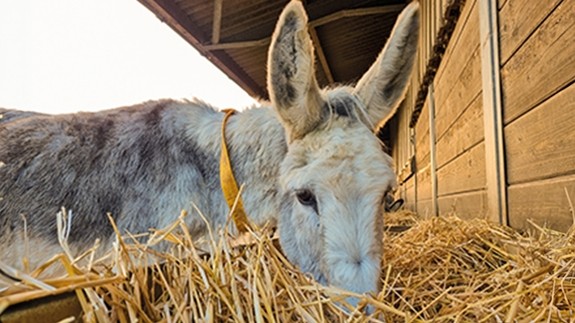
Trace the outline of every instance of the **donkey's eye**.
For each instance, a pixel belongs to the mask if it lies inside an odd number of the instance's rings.
[[[312,207],[316,212],[317,214],[317,202],[315,196],[310,190],[307,189],[304,189],[296,191],[296,197],[299,203],[305,206]]]

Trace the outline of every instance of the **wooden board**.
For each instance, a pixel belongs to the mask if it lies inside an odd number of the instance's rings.
[[[508,0],[501,9],[499,15],[500,49],[501,57],[500,55],[501,64],[503,65],[549,14],[562,0],[547,0],[543,1],[521,0]]]
[[[415,128],[415,141],[417,146],[417,150],[423,152],[424,155],[429,152],[429,121],[428,117],[429,113],[427,100],[422,109],[421,116],[418,121]]]
[[[477,11],[476,0],[470,0],[466,1],[443,57],[442,62],[438,69],[435,79],[440,80],[445,77],[453,79],[458,76],[444,76],[444,73],[450,73],[454,72],[450,68],[450,60],[458,60],[468,58],[471,54],[467,51],[474,49],[465,45],[472,43],[479,43],[479,38],[478,15]],[[476,41],[472,40],[476,37]]]
[[[414,206],[416,203],[415,188],[414,184],[414,180],[412,180],[408,183],[406,183],[407,185],[402,186],[401,191],[401,196],[404,200],[406,204],[407,207],[407,205]]]
[[[507,169],[508,181],[511,184],[530,181],[568,174],[575,174],[575,83],[572,83],[569,87],[557,94],[517,120],[505,127]]]
[[[417,212],[419,216],[426,218],[433,216],[433,204],[431,199],[419,199],[417,205]]]
[[[575,203],[575,176],[571,175],[548,180],[525,184],[511,185],[508,190],[509,220],[511,226],[515,228],[531,228],[526,220],[531,219],[540,225],[544,225],[559,231],[567,231],[573,223],[573,212],[570,208],[570,203],[567,195],[571,199],[571,203]]]
[[[419,203],[419,200],[431,199],[431,184],[430,169],[428,166],[427,168],[420,170],[417,174],[417,188],[416,186],[417,192],[417,197]]]
[[[454,214],[463,219],[469,219],[486,216],[487,208],[487,194],[485,190],[480,190],[478,191],[469,192],[440,197],[438,198],[439,212],[441,214]]]
[[[477,145],[472,147],[456,159],[442,167],[438,169],[437,175],[438,177],[438,195],[441,196],[457,193],[466,192],[482,189],[485,187],[486,178],[485,177],[485,154],[483,141]]]
[[[482,86],[481,67],[481,56],[479,44],[476,47],[469,60],[463,66],[453,66],[461,71],[459,78],[449,83],[437,83],[435,95],[436,99],[436,129],[437,137],[441,138],[448,129],[463,112],[468,105],[472,102],[481,91]]]
[[[498,9],[502,9],[502,8],[507,2],[507,0],[499,0],[497,1],[498,3]]]
[[[564,0],[510,59],[504,66],[502,70],[503,100],[505,104],[504,118],[506,125],[542,102],[560,90],[575,79],[575,0]]]
[[[483,125],[483,119],[482,98],[481,94],[478,94],[467,109],[466,108],[459,118],[455,120],[453,126],[448,129],[438,141],[436,146],[437,154],[437,164],[439,168],[443,166],[457,157],[472,146],[475,145],[484,138]]]

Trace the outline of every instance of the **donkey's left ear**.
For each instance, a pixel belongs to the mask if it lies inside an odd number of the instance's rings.
[[[367,108],[369,118],[368,123],[369,128],[375,128],[381,123],[391,118],[404,96],[411,73],[417,48],[419,23],[419,3],[415,1],[406,7],[399,16],[386,45],[375,62],[359,81],[355,87],[354,92]]]
[[[290,141],[303,137],[318,126],[322,119],[323,100],[315,77],[313,48],[311,39],[307,31],[307,23],[308,19],[302,3],[298,1],[292,1],[285,8],[280,17],[273,35],[268,57],[268,73],[267,77],[268,89],[272,103],[280,118]]]

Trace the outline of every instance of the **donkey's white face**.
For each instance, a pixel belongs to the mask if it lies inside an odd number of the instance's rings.
[[[384,153],[381,145],[373,132],[381,121],[390,117],[403,97],[410,74],[416,49],[418,22],[418,3],[410,4],[400,16],[386,46],[376,61],[354,88],[348,87],[320,90],[315,79],[313,50],[307,30],[307,18],[302,3],[293,0],[282,13],[272,39],[268,61],[268,87],[273,105],[286,131],[288,143],[288,153],[281,165],[280,178],[282,206],[278,221],[281,245],[287,257],[304,271],[310,273],[320,282],[360,293],[377,291],[380,270],[384,195],[396,184],[391,158]]]

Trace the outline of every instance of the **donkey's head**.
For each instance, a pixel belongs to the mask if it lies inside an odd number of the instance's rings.
[[[286,131],[289,151],[281,166],[280,181],[282,192],[282,208],[278,221],[281,245],[287,257],[304,271],[312,274],[318,281],[360,293],[377,291],[382,251],[382,221],[385,193],[396,184],[391,158],[383,152],[381,144],[374,134],[375,127],[391,116],[403,97],[412,67],[417,45],[418,17],[418,3],[409,4],[400,16],[387,44],[373,65],[355,86],[320,90],[315,78],[313,47],[307,28],[307,18],[302,3],[293,0],[283,11],[273,36],[268,59],[268,87],[273,105]]]

